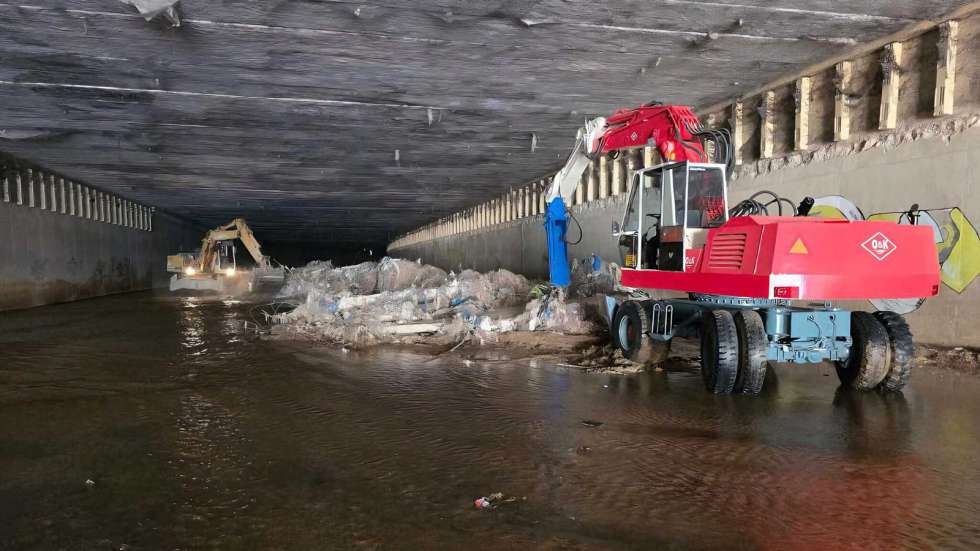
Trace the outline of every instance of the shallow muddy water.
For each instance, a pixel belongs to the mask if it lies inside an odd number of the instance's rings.
[[[249,304],[146,293],[0,314],[0,549],[361,549],[492,548],[499,549],[738,548],[755,549],[980,548],[980,379],[944,370],[917,371],[905,396],[856,395],[838,390],[831,368],[776,368],[762,397],[716,397],[704,393],[698,372],[678,364],[661,372],[631,376],[590,374],[527,360],[465,362],[392,351],[346,352],[246,338],[241,321],[251,320]],[[472,500],[498,491],[517,499],[494,510],[475,510]]]

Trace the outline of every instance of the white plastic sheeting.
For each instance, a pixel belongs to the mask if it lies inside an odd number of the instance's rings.
[[[481,337],[495,332],[548,330],[569,333],[588,333],[593,326],[585,320],[581,305],[565,302],[563,293],[557,291],[527,302],[530,285],[526,278],[505,270],[497,270],[483,274],[467,269],[456,275],[432,266],[400,259],[385,258],[381,262],[336,268],[328,262],[313,262],[290,273],[280,296],[291,297],[298,305],[290,312],[273,316],[272,322],[306,334],[356,346],[398,341],[407,336],[437,334],[457,341],[475,333]],[[523,305],[525,312],[513,317],[500,316],[495,310],[503,307]]]

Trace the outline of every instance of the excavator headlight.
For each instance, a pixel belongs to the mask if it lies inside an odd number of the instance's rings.
[[[192,267],[188,266],[184,270],[185,275],[190,276],[192,276],[196,274],[196,270]]]
[[[236,272],[235,268],[231,267],[233,268],[227,268],[225,271],[226,276],[231,277],[235,276]]]

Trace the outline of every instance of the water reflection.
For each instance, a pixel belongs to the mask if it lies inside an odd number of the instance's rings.
[[[761,397],[706,395],[698,371],[681,361],[662,371],[633,376],[586,374],[534,360],[508,361],[499,356],[465,362],[383,350],[344,352],[242,338],[241,321],[248,319],[249,303],[145,297],[114,297],[66,306],[58,316],[45,309],[0,319],[0,345],[16,361],[0,364],[0,400],[16,399],[17,406],[0,408],[0,504],[0,547],[35,549],[107,547],[104,540],[137,548],[458,548],[479,545],[506,548],[814,548],[972,548],[980,544],[974,516],[980,495],[978,379],[947,380],[917,374],[905,396],[853,393],[837,388],[828,368],[774,370]],[[491,513],[472,510],[472,499],[497,491],[522,498]]]

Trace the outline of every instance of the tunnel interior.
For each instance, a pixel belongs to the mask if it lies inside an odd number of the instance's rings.
[[[102,190],[164,210],[208,228],[243,216],[266,243],[294,252],[296,243],[327,244],[339,251],[381,250],[399,234],[554,171],[568,155],[576,130],[587,118],[654,101],[704,107],[728,100],[771,80],[964,5],[965,1],[850,2],[670,0],[651,7],[642,2],[506,1],[480,5],[454,0],[426,0],[405,4],[329,2],[180,2],[174,6],[176,19],[162,15],[147,21],[134,6],[115,0],[91,0],[69,3],[42,0],[24,5],[3,4],[0,128],[0,149]]]

